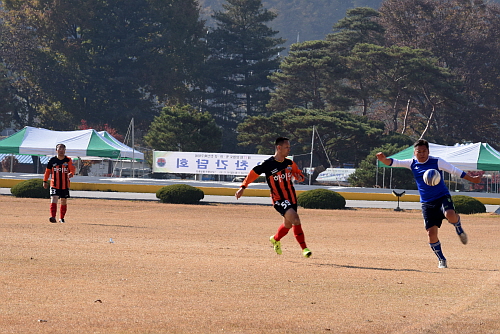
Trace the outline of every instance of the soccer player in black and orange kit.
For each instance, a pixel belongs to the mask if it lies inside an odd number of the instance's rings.
[[[288,138],[282,137],[278,137],[275,143],[275,155],[266,160],[261,164],[256,166],[252,169],[244,180],[240,188],[235,195],[237,199],[241,197],[245,189],[249,184],[257,179],[260,174],[265,173],[266,179],[271,191],[271,196],[274,204],[274,208],[283,216],[284,220],[282,224],[275,235],[269,238],[277,254],[282,254],[281,245],[280,241],[292,228],[296,239],[302,249],[303,256],[307,258],[313,254],[307,247],[299,216],[297,212],[297,198],[293,183],[292,177],[301,183],[305,178],[295,162],[287,158],[290,152],[290,142]]]
[[[70,178],[74,176],[75,168],[71,159],[65,155],[66,151],[66,146],[63,144],[56,145],[57,156],[52,157],[49,161],[43,179],[43,185],[46,190],[48,187],[48,179],[51,178],[50,187],[50,197],[51,195],[50,212],[51,216],[48,220],[52,223],[56,223],[56,219],[58,199],[61,198],[60,213],[60,218],[59,222],[63,223],[65,222],[64,218],[67,211],[67,200],[70,196],[69,192],[70,184]]]

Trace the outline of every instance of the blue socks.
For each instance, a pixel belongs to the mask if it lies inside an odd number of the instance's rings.
[[[443,254],[441,248],[441,244],[439,240],[438,242],[429,244],[431,248],[434,252],[440,261],[441,260],[446,260],[446,259]]]
[[[459,235],[463,233],[464,233],[464,231],[461,226],[461,222],[460,217],[458,221],[459,222],[452,224],[455,228],[456,229],[456,233]]]

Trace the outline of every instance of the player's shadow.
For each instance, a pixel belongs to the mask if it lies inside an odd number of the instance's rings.
[[[367,270],[389,271],[404,272],[423,272],[423,271],[415,269],[411,269],[399,268],[401,269],[395,268],[387,268],[375,267],[359,266],[349,265],[329,264],[315,264],[318,266],[328,266],[338,268],[358,269]]]
[[[129,228],[140,229],[147,228],[146,226],[142,226],[124,225],[107,224],[99,223],[82,223],[86,225],[96,226],[113,227]]]
[[[368,270],[388,271],[403,272],[418,272],[420,273],[425,272],[429,273],[436,272],[442,273],[442,270],[434,271],[424,271],[415,269],[399,268],[386,268],[374,267],[358,266],[350,265],[328,264],[313,264],[320,267],[325,266],[337,268],[357,269]],[[499,269],[494,269],[468,268],[460,267],[458,268],[449,268],[446,270],[466,270],[475,271],[492,272],[496,272],[500,271]]]

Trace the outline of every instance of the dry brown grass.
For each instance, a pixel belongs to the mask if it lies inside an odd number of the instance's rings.
[[[19,199],[0,195],[1,220],[0,249],[0,333],[496,333],[500,327],[500,285],[499,216],[490,214],[466,216],[462,219],[471,243],[462,245],[451,226],[444,225],[439,234],[449,263],[449,269],[437,269],[437,259],[428,246],[420,211],[395,212],[389,209],[329,210],[300,210],[307,242],[314,256],[305,260],[291,232],[283,241],[283,256],[276,255],[268,242],[269,236],[275,233],[281,218],[270,206],[246,205],[172,205],[146,202],[70,199],[66,224],[48,224],[48,200]]]

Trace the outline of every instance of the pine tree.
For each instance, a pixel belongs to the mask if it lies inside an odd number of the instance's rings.
[[[2,47],[0,51],[0,59],[18,79],[14,86],[17,94],[29,112],[25,118],[27,124],[38,125],[54,129],[66,129],[77,126],[82,118],[93,124],[109,124],[123,131],[133,116],[139,127],[145,128],[157,113],[161,103],[173,104],[184,101],[190,93],[190,88],[198,76],[196,72],[198,64],[203,63],[205,52],[203,22],[199,20],[199,8],[196,0],[87,0],[64,1],[13,0],[3,3],[5,7],[0,13]]]
[[[275,19],[276,14],[263,8],[261,0],[228,0],[223,6],[224,10],[215,12],[213,16],[217,27],[209,32],[207,38],[210,54],[206,62],[207,78],[207,88],[205,92],[205,106],[214,116],[219,124],[228,132],[234,131],[237,124],[247,116],[263,115],[267,113],[266,106],[269,99],[269,92],[273,85],[268,76],[279,67],[279,52],[284,49],[279,46],[285,41],[274,37],[277,33],[265,24]]]

